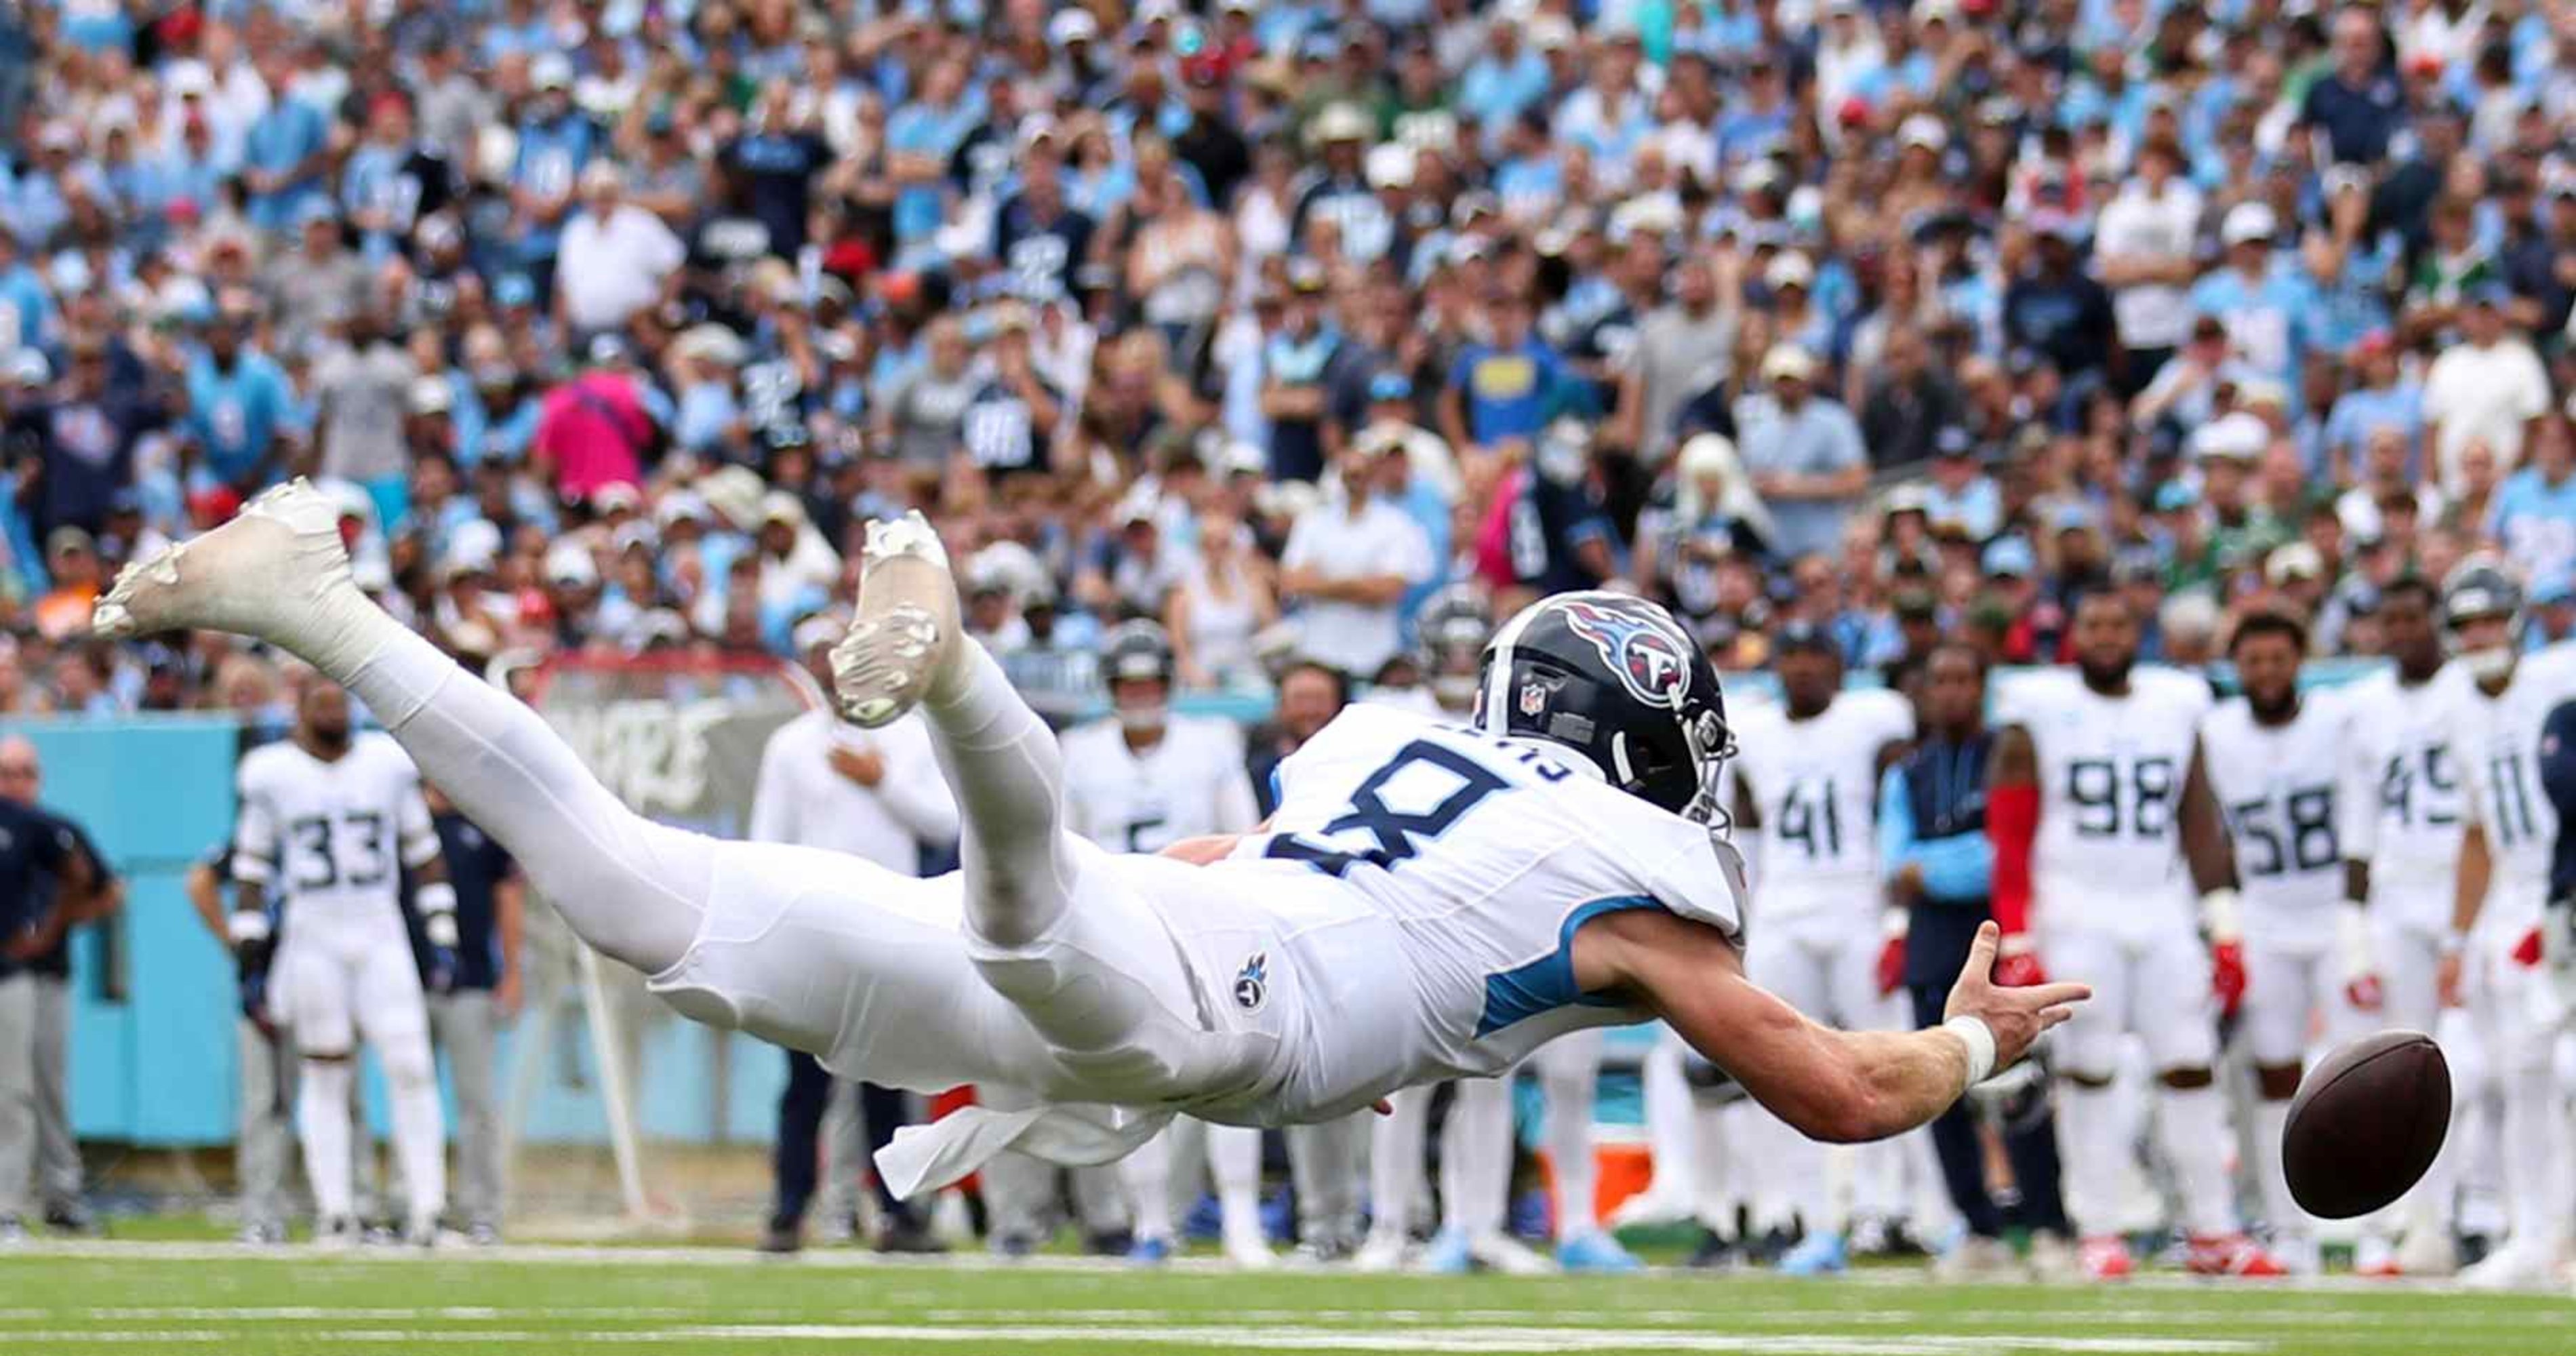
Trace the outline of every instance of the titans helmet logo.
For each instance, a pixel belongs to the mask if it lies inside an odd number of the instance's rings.
[[[1562,612],[1572,633],[1589,642],[1635,698],[1647,703],[1677,711],[1683,708],[1688,688],[1689,666],[1682,639],[1638,609],[1630,609],[1570,600]]]

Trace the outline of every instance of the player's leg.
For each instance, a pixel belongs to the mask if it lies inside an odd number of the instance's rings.
[[[2300,1079],[2310,1017],[2324,996],[2319,984],[2326,957],[2313,951],[2291,949],[2254,937],[2246,945],[2247,986],[2243,1002],[2243,1035],[2255,1068],[2257,1099],[2252,1109],[2254,1170],[2261,1185],[2267,1224],[2273,1229],[2274,1253],[2294,1270],[2307,1273],[2315,1271],[2315,1242],[2308,1218],[2291,1197],[2280,1159],[2290,1103]]]
[[[1544,1274],[1555,1269],[1549,1260],[1514,1238],[1507,1226],[1516,1147],[1516,1078],[1509,1073],[1497,1078],[1462,1079],[1453,1084],[1454,1094],[1441,1134],[1441,1228],[1425,1258],[1426,1270],[1456,1270],[1457,1254],[1462,1248],[1466,1259],[1489,1270],[1512,1275]]]
[[[2567,1243],[2569,1186],[2568,1128],[2555,1074],[2555,1050],[2560,1024],[2538,1018],[2536,1010],[2547,1005],[2550,999],[2536,990],[2550,982],[2547,976],[2513,961],[2501,945],[2483,933],[2471,938],[2472,963],[2481,967],[2471,998],[2502,1095],[2502,1164],[2508,1235],[2506,1245],[2462,1274],[2463,1283],[2480,1288],[2517,1288],[2544,1283],[2553,1272]]]
[[[1766,1112],[1765,1133],[1770,1145],[1757,1191],[1780,1202],[1764,1214],[1792,1214],[1804,1226],[1805,1238],[1781,1260],[1781,1270],[1795,1275],[1837,1273],[1847,1265],[1847,1245],[1840,1221],[1832,1212],[1825,1148]],[[1833,1010],[1833,963],[1838,946],[1832,929],[1797,920],[1786,923],[1746,955],[1747,975],[1754,983],[1815,1020],[1828,1020]]]
[[[1437,1085],[1425,1084],[1402,1089],[1388,1096],[1389,1113],[1376,1117],[1371,1128],[1370,1210],[1373,1217],[1370,1232],[1354,1261],[1359,1270],[1375,1272],[1393,1270],[1402,1260],[1408,1243],[1417,1187],[1421,1183],[1429,1114]]]
[[[1555,1195],[1555,1239],[1558,1263],[1570,1270],[1621,1272],[1641,1269],[1642,1264],[1601,1227],[1597,1210],[1598,1186],[1594,1116],[1606,1031],[1596,1028],[1570,1033],[1539,1048],[1534,1057],[1545,1096],[1544,1138],[1549,1152]]]
[[[1275,1265],[1260,1215],[1262,1135],[1258,1127],[1211,1124],[1204,1125],[1205,1154],[1219,1202],[1223,1246],[1229,1261],[1239,1267],[1258,1269]]]
[[[0,978],[0,1242],[10,1241],[20,1231],[31,1204],[29,1192],[36,1160],[35,1077],[32,1042],[28,1038],[35,1022],[35,978],[23,970]]]
[[[1288,1127],[1286,1133],[1296,1205],[1300,1256],[1310,1261],[1337,1261],[1359,1246],[1359,1200],[1372,1113],[1363,1111],[1334,1120]]]
[[[293,1054],[290,1042],[244,1018],[237,1022],[238,1112],[235,1154],[242,1242],[272,1243],[284,1240],[287,1220],[287,1179],[296,1144],[290,1114],[295,1100]]]
[[[1904,1244],[1911,1218],[1906,1187],[1910,1138],[1919,1147],[1929,1146],[1919,1131],[1903,1136],[1852,1146],[1842,1152],[1849,1176],[1853,1250],[1878,1255]],[[1877,988],[1877,966],[1884,938],[1874,930],[1860,929],[1837,937],[1830,952],[1828,979],[1831,989],[1830,1024],[1844,1030],[1901,1030],[1903,1025]]]
[[[585,943],[648,974],[673,964],[697,935],[711,883],[709,839],[648,821],[625,807],[531,709],[473,677],[365,598],[351,581],[334,505],[301,481],[261,496],[230,524],[126,569],[96,611],[98,630],[112,638],[190,627],[222,630],[266,640],[304,659],[350,689],[467,816],[502,843]]]
[[[2465,1117],[2468,1080],[2455,1073],[2454,1118],[2443,1149],[2425,1175],[2404,1197],[2374,1217],[2366,1237],[2384,1241],[2391,1232],[2404,1235],[2401,1247],[2377,1271],[2396,1274],[2449,1275],[2457,1266],[2451,1216]],[[2371,908],[2384,1001],[2376,1025],[2438,1034],[2443,1016],[2437,982],[2441,932],[2412,920],[2385,898]],[[2455,1043],[2445,1042],[2445,1049],[2457,1058]]]
[[[425,1245],[434,1242],[446,1209],[446,1127],[430,1040],[427,1006],[409,946],[398,930],[388,927],[365,952],[354,1015],[358,1036],[374,1051],[385,1079],[395,1154],[409,1208],[408,1233],[411,1240]]]
[[[1680,1222],[1690,1217],[1697,1193],[1692,1172],[1695,1150],[1692,1141],[1694,1125],[1691,1090],[1683,1072],[1683,1048],[1678,1036],[1669,1026],[1657,1024],[1655,1044],[1641,1062],[1640,1079],[1644,1118],[1650,1150],[1652,1174],[1647,1189],[1625,1200],[1612,1217],[1613,1227]]]
[[[987,1210],[989,1243],[993,1251],[1005,1256],[1024,1256],[1044,1245],[1056,1231],[1059,1170],[1056,1165],[1014,1150],[995,1155],[978,1173]],[[979,1084],[976,1088],[976,1106],[995,1111],[1012,1111],[1034,1106],[1038,1100],[1026,1091],[998,1084]]]
[[[2280,1263],[2245,1238],[2235,1204],[2229,1157],[2230,1136],[2225,1101],[2214,1079],[2217,1050],[2209,955],[2194,934],[2178,929],[2136,939],[2131,951],[2137,986],[2129,1015],[2157,1077],[2155,1125],[2160,1146],[2173,1171],[2185,1231],[2191,1241],[2190,1268],[2208,1274],[2264,1276],[2281,1274]]]
[[[1185,1134],[1186,1117],[1172,1122],[1117,1165],[1132,1204],[1134,1223],[1134,1243],[1129,1260],[1155,1266],[1167,1260],[1178,1247],[1174,1201],[1176,1144]]]
[[[2043,927],[2037,940],[2043,964],[2051,976],[2082,978],[2095,992],[2053,1036],[2061,1105],[2057,1123],[2065,1169],[2065,1204],[2082,1242],[2082,1265],[2088,1273],[2103,1280],[2127,1275],[2134,1266],[2117,1229],[2119,1210],[2117,1184],[2123,1180],[2131,1146],[2114,1088],[2128,1008],[2133,1001],[2132,974],[2125,950],[2113,935],[2100,929],[2058,924]]]
[[[282,986],[285,1020],[297,1054],[295,1123],[317,1215],[315,1242],[329,1246],[345,1246],[356,1241],[356,1189],[351,1105],[355,1087],[356,1028],[353,1008],[359,976],[356,956],[343,954],[319,917],[298,922],[276,962],[272,1002]]]
[[[1068,1192],[1076,1220],[1082,1231],[1085,1251],[1093,1255],[1126,1254],[1134,1244],[1133,1222],[1122,1176],[1116,1163],[1069,1166],[1067,1170]]]

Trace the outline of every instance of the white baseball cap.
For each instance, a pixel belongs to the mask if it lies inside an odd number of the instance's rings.
[[[2223,244],[2231,247],[2255,241],[2268,241],[2276,237],[2277,221],[2271,208],[2262,202],[2248,201],[2231,208],[2222,220],[2221,237]]]

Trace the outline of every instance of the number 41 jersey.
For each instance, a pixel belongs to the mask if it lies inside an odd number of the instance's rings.
[[[436,834],[421,794],[416,767],[389,736],[360,734],[341,758],[324,762],[289,740],[267,745],[246,754],[237,771],[240,811],[235,840],[235,877],[264,885],[289,907],[288,928],[300,929],[361,918],[400,926],[398,894],[402,866],[427,861],[437,850]]]
[[[2144,932],[2189,921],[2190,890],[2180,851],[2179,808],[2195,732],[2212,699],[2205,683],[2173,670],[2141,666],[2131,670],[2128,695],[2114,698],[2092,691],[2073,668],[2029,674],[2002,687],[1994,724],[2028,731],[2036,756],[2042,810],[2033,855],[2034,906],[2039,925]]]
[[[1756,922],[1766,926],[1784,919],[1826,912],[1875,917],[1882,903],[1874,824],[1880,753],[1887,745],[1913,737],[1913,708],[1900,694],[1882,689],[1838,693],[1822,711],[1804,719],[1789,717],[1785,707],[1767,703],[1747,710],[1738,727],[1740,752],[1731,769],[1756,809],[1760,849],[1751,866]],[[1874,947],[1876,933],[1864,929]]]

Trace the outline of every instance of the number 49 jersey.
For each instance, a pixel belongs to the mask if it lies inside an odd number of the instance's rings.
[[[237,879],[264,885],[292,910],[289,928],[305,927],[320,919],[366,917],[400,924],[397,895],[402,867],[422,865],[437,854],[438,842],[411,760],[389,736],[363,733],[337,760],[323,761],[288,740],[264,746],[243,757],[237,775],[240,806],[232,865]]]
[[[2337,801],[2344,768],[2348,710],[2332,692],[2307,693],[2293,719],[2281,726],[2263,725],[2242,696],[2218,704],[2200,723],[2200,753],[2205,777],[2229,832],[2248,934],[2274,937],[2293,945],[2323,947],[2334,936],[2327,912],[2342,898],[2343,872]]]
[[[1775,920],[1837,905],[1874,915],[1881,901],[1874,824],[1879,755],[1886,746],[1914,734],[1913,708],[1896,692],[1863,690],[1839,694],[1815,716],[1798,720],[1773,703],[1747,709],[1738,725],[1739,755],[1729,766],[1758,815],[1760,849],[1750,867],[1758,919]]]
[[[2127,696],[2097,694],[2070,668],[2028,674],[2002,687],[1996,702],[1996,727],[2020,726],[2027,731],[2035,750],[2042,807],[2032,870],[2036,909],[2054,925],[2081,918],[2085,925],[2153,927],[2188,918],[2189,884],[2183,868],[2178,827],[2181,795],[2198,724],[2213,702],[2205,683],[2173,670],[2140,666],[2131,672]],[[2143,901],[2172,902],[2179,911],[2172,917],[2133,907]]]
[[[2452,884],[2466,813],[2466,771],[2456,746],[2453,708],[2468,680],[2459,668],[2447,665],[2422,685],[2404,685],[2392,668],[2377,672],[2340,691],[2347,717],[2345,779],[2338,806],[2345,857],[2369,863],[2374,910],[2393,904],[2426,929],[2446,928],[2452,905]]]

